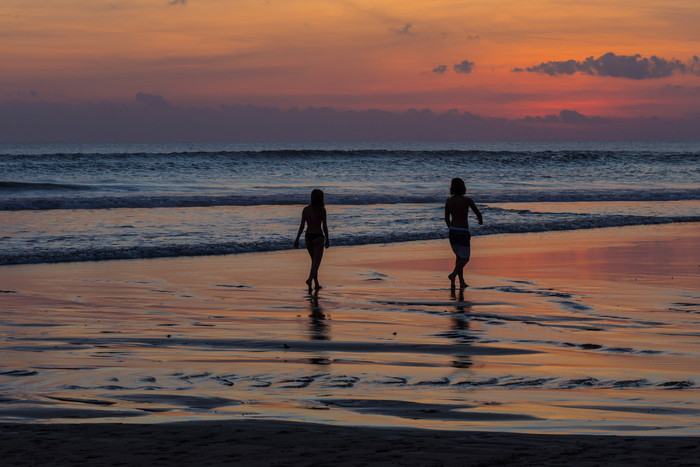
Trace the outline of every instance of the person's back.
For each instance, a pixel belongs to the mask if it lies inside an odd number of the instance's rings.
[[[470,206],[475,205],[472,199],[462,195],[454,195],[446,201],[446,207],[450,218],[450,222],[448,226],[468,228],[468,214]]]
[[[307,233],[319,234],[323,234],[322,225],[323,221],[325,217],[325,209],[321,208],[318,214],[312,205],[307,205],[303,210],[302,216],[306,222],[307,226],[306,229]]]

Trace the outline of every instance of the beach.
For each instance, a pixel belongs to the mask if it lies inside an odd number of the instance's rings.
[[[225,422],[189,422],[178,424],[134,425],[129,424],[47,425],[2,425],[3,465],[242,465],[259,466],[282,465],[309,466],[413,465],[428,466],[630,466],[695,466],[700,456],[697,437],[558,435],[464,431],[445,431],[332,426],[303,423],[250,420]]]
[[[304,250],[231,255],[6,266],[0,268],[4,316],[2,327],[3,366],[0,372],[3,449],[10,463],[120,463],[223,463],[230,462],[358,465],[401,461],[421,465],[599,465],[613,459],[616,465],[695,465],[700,457],[700,397],[700,296],[697,288],[700,247],[695,223],[557,232],[491,235],[473,238],[466,290],[449,290],[447,276],[454,258],[445,240],[329,248],[319,274],[324,288],[316,295],[307,295],[304,285],[309,260]],[[41,438],[55,448],[30,449]]]

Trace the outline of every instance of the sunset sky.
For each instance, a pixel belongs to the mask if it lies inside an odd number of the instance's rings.
[[[452,108],[482,116],[516,118],[557,114],[563,109],[606,118],[662,117],[698,120],[700,110],[700,46],[700,5],[697,0],[532,0],[432,1],[300,0],[3,0],[0,4],[0,104],[11,101],[71,103],[132,102],[137,93],[161,97],[175,107],[212,107],[244,104],[285,108],[327,107],[350,110],[378,109],[401,112],[412,108],[444,112]]]

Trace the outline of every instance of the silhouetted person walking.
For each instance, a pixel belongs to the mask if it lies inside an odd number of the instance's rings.
[[[303,208],[300,226],[298,232],[294,245],[295,248],[299,248],[299,240],[306,224],[305,243],[311,259],[311,267],[309,276],[306,282],[310,294],[312,291],[312,281],[315,281],[315,290],[321,289],[318,279],[318,271],[323,256],[324,248],[329,248],[329,243],[324,194],[322,190],[318,189],[314,189],[311,194],[311,204]]]
[[[460,178],[453,178],[451,182],[450,193],[452,196],[446,200],[445,207],[445,221],[449,229],[449,239],[452,249],[456,256],[455,266],[453,271],[448,277],[451,283],[451,288],[455,288],[455,279],[459,276],[460,288],[468,287],[463,276],[463,270],[470,258],[470,241],[471,237],[468,224],[468,214],[470,207],[478,219],[478,224],[483,224],[482,215],[471,198],[465,196],[466,192],[466,187],[464,181]]]

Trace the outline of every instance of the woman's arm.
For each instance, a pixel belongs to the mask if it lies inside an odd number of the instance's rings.
[[[325,248],[329,248],[330,245],[329,240],[329,236],[327,224],[327,217],[325,209],[324,208],[322,222],[322,226],[323,232],[325,236]]]
[[[302,216],[299,228],[294,244],[294,248],[299,248],[299,243],[300,237],[304,229],[305,223],[305,219],[302,212]]]

